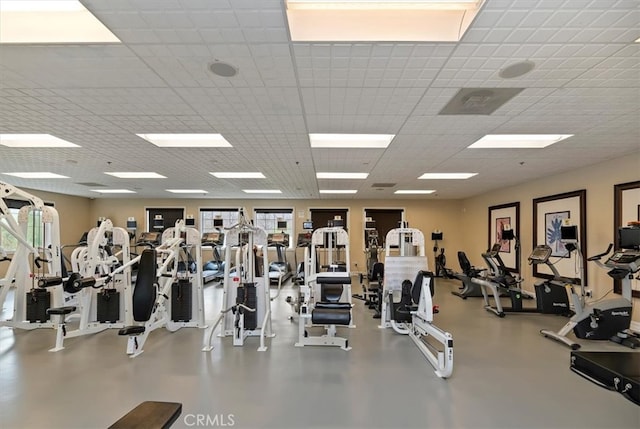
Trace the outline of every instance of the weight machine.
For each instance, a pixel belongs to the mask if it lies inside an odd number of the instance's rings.
[[[385,239],[385,273],[383,287],[381,323],[380,328],[391,328],[396,332],[410,337],[424,356],[434,368],[437,376],[444,378],[451,376],[453,369],[453,339],[451,334],[442,330],[433,324],[433,314],[438,311],[434,308],[432,299],[435,279],[433,273],[427,271],[428,262],[425,253],[424,235],[419,229],[404,227],[390,230]],[[391,250],[394,245],[399,249],[399,254],[393,256]],[[426,340],[431,338],[440,345],[437,347]],[[401,298],[399,302],[393,298],[398,293]],[[415,278],[414,282],[408,279]]]
[[[0,228],[6,231],[17,240],[17,248],[11,259],[5,277],[0,280],[0,308],[3,308],[10,289],[15,287],[11,319],[0,320],[0,326],[29,330],[40,328],[54,328],[58,325],[51,321],[46,311],[52,306],[62,306],[66,298],[61,285],[54,282],[50,284],[49,278],[58,279],[62,274],[59,217],[55,208],[48,206],[39,198],[4,182],[0,182]],[[19,209],[17,220],[10,214],[7,199],[24,200],[28,203]],[[36,247],[29,238],[30,231],[34,240],[39,233],[42,238],[42,247]]]
[[[60,283],[67,294],[75,298],[76,305],[47,309],[48,314],[58,316],[55,347],[48,351],[55,352],[64,349],[64,339],[97,333],[108,329],[121,328],[132,324],[131,269],[129,264],[130,250],[129,232],[123,228],[115,227],[109,219],[101,221],[99,226],[88,231],[86,246],[76,247],[71,256],[72,272],[67,279],[59,278]],[[66,326],[66,319],[79,318],[79,323],[76,329],[69,331]],[[99,282],[95,280],[109,275],[111,279],[110,283]],[[126,266],[117,274],[111,274],[121,265]],[[114,254],[112,250],[117,247],[121,250]]]
[[[347,338],[337,337],[337,326],[356,328],[352,321],[352,310],[351,277],[348,270],[350,266],[349,257],[349,238],[347,232],[341,227],[323,227],[315,230],[312,235],[310,249],[305,247],[305,283],[300,286],[301,300],[299,307],[299,325],[298,340],[295,344],[296,347],[313,346],[337,346],[346,351],[351,350]],[[326,258],[322,267],[328,271],[319,272],[318,267],[315,262],[318,258],[317,253],[320,249],[324,250]],[[307,329],[315,326],[324,326],[326,334],[319,336],[310,336]],[[335,256],[340,248],[344,248],[346,262],[339,262]]]
[[[156,247],[143,250],[142,254],[116,270],[109,276],[97,280],[108,283],[114,275],[134,264],[138,264],[138,273],[133,293],[133,320],[138,323],[121,329],[118,334],[128,337],[127,352],[132,358],[141,354],[149,334],[156,329],[163,327],[172,332],[184,327],[205,328],[204,315],[204,301],[202,281],[202,267],[200,243],[200,233],[194,228],[185,226],[183,220],[178,220],[174,227],[167,228],[162,235],[162,243]],[[195,270],[191,268],[189,253],[195,260]]]
[[[233,336],[233,346],[243,346],[246,338],[256,336],[260,337],[260,345],[257,351],[266,351],[265,337],[271,338],[275,336],[272,330],[271,309],[271,301],[269,285],[269,267],[267,247],[267,234],[265,230],[255,226],[244,215],[245,211],[240,209],[240,218],[238,224],[226,229],[225,238],[225,270],[223,283],[224,287],[221,311],[215,321],[205,334],[204,339],[203,351],[209,351],[213,350],[212,339],[213,335],[218,325],[222,324],[221,337]],[[231,274],[230,270],[233,248],[236,248],[235,261],[235,273]]]

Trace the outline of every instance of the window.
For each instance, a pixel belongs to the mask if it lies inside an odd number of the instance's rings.
[[[336,216],[340,216],[344,222],[344,227],[345,231],[348,231],[347,218],[348,213],[348,209],[310,209],[311,215],[311,220],[312,220],[314,229],[328,226],[329,221],[334,219]]]
[[[365,208],[365,218],[370,217],[375,222],[379,237],[378,241],[380,245],[384,245],[387,233],[392,229],[399,227],[399,223],[403,220],[403,209],[377,209]],[[368,245],[365,240],[365,247]],[[366,241],[366,233],[365,235],[365,239]]]
[[[42,217],[41,211],[34,210],[30,212],[27,227],[27,241],[37,248],[41,248],[48,244],[50,240],[50,225],[44,229],[41,221]],[[8,223],[4,218],[0,222],[4,226],[0,226],[0,246],[7,252],[12,253],[16,251],[18,244],[17,239],[7,231]],[[9,214],[17,221],[19,209],[24,206],[29,204],[20,200],[6,199],[5,202],[9,210]],[[53,206],[53,203],[44,203],[49,206]]]
[[[290,239],[290,246],[294,245],[291,237],[293,237],[293,209],[289,208],[290,209],[255,209],[254,214],[254,224],[264,229],[268,233],[277,233],[284,232],[289,235]],[[278,225],[278,222],[286,222],[286,228],[280,228],[277,226],[285,226],[283,225]]]
[[[147,231],[162,232],[167,228],[175,226],[175,222],[180,219],[184,219],[184,209],[180,208],[146,208],[147,218]],[[162,216],[163,221],[161,227],[160,225],[156,226],[154,224],[154,220],[157,215]]]
[[[214,222],[215,219],[222,219],[223,224],[223,228],[228,228],[239,222],[239,208],[203,208],[200,211],[200,225],[201,233],[211,232],[215,232],[217,228],[215,227]]]

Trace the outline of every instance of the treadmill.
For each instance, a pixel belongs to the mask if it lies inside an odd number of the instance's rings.
[[[202,234],[201,243],[202,249],[211,248],[212,254],[212,259],[203,264],[203,279],[204,283],[216,280],[221,280],[224,276],[225,262],[221,255],[220,250],[224,243],[224,233],[217,231],[213,232],[207,232]]]
[[[275,248],[277,259],[269,264],[269,277],[270,283],[275,283],[284,282],[289,279],[292,275],[290,264],[288,263],[286,255],[286,250],[289,246],[289,234],[283,232],[281,233],[269,233],[267,239],[267,247],[271,248]]]

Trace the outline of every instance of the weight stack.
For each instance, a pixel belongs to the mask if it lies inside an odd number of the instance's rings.
[[[192,318],[192,283],[186,279],[181,279],[172,284],[171,303],[171,319],[175,322],[189,322]]]
[[[114,289],[106,289],[97,294],[97,321],[100,323],[116,323],[120,317],[120,292]]]
[[[42,323],[49,320],[49,316],[46,312],[50,307],[50,292],[44,289],[33,289],[32,291],[27,293],[26,304],[26,319],[31,323]]]
[[[243,283],[237,290],[237,295],[236,302],[252,309],[257,309],[257,302],[256,283]],[[247,330],[255,330],[257,327],[257,321],[258,317],[257,311],[251,312],[244,310],[244,328]]]

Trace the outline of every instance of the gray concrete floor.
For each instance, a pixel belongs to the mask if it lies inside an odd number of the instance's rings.
[[[567,320],[555,315],[513,314],[501,319],[483,309],[480,298],[459,299],[448,292],[458,288],[458,282],[438,279],[435,301],[442,307],[435,324],[452,333],[455,342],[454,372],[450,380],[439,379],[410,339],[387,330],[379,330],[370,310],[355,299],[354,318],[358,328],[347,331],[352,349],[349,353],[336,348],[312,347],[294,348],[298,322],[286,319],[293,312],[284,298],[292,292],[285,290],[274,305],[274,328],[277,334],[266,353],[257,352],[258,338],[249,339],[244,348],[233,348],[230,339],[216,338],[213,352],[201,352],[203,330],[185,328],[173,334],[163,329],[151,333],[143,354],[132,360],[125,353],[126,340],[113,331],[67,340],[65,350],[57,353],[46,352],[55,343],[53,330],[17,331],[0,327],[0,428],[105,428],[139,403],[148,400],[182,402],[183,410],[174,428],[196,427],[197,415],[209,416],[208,426],[250,428],[640,428],[640,408],[617,394],[594,385],[569,371],[569,349],[539,335],[541,328],[559,329]],[[219,308],[220,287],[208,286],[206,292],[208,320]],[[583,350],[607,350],[630,351],[613,343],[583,342]]]

